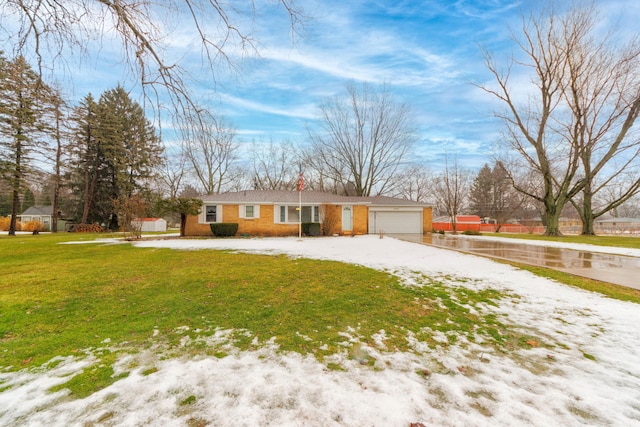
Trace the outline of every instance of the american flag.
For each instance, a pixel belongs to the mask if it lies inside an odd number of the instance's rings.
[[[297,189],[299,192],[303,191],[304,187],[304,179],[302,171],[300,171],[299,176],[299,178],[297,184]]]

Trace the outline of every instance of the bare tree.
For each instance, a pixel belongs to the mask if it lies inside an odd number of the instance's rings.
[[[636,218],[640,217],[640,197],[637,195],[633,197],[626,200],[626,201],[610,211],[611,216],[615,217],[619,217]],[[613,193],[609,198],[618,198],[615,190],[610,191]]]
[[[395,101],[388,87],[384,86],[377,91],[365,84],[359,89],[352,83],[347,88],[348,97],[336,97],[325,100],[320,106],[320,129],[316,132],[310,131],[312,158],[324,165],[322,171],[330,179],[345,186],[349,182],[354,183],[356,196],[368,196],[386,193],[400,166],[407,156],[415,140],[415,135],[410,126],[410,110],[408,105]]]
[[[596,39],[597,10],[593,6],[584,8],[576,7],[563,14],[557,13],[553,7],[537,15],[522,18],[522,37],[515,40],[525,59],[512,58],[506,70],[501,69],[490,54],[486,52],[486,65],[497,83],[497,87],[478,86],[502,102],[507,111],[496,114],[506,125],[504,142],[518,157],[508,170],[527,170],[538,176],[541,185],[533,190],[512,179],[516,189],[545,205],[546,235],[560,235],[558,220],[563,209],[578,193],[583,192],[583,202],[581,212],[584,225],[583,233],[593,234],[593,215],[591,203],[596,176],[612,168],[614,159],[621,158],[613,170],[612,176],[633,166],[638,155],[638,140],[626,138],[638,114],[640,103],[637,80],[639,50],[636,45],[620,50],[614,49],[608,37],[600,41]],[[519,103],[517,88],[511,84],[510,79],[513,67],[521,67],[532,72],[533,91],[527,94],[527,100]],[[604,183],[609,180],[605,178],[599,181]]]
[[[184,153],[189,162],[191,170],[197,180],[202,186],[206,194],[218,194],[226,183],[231,180],[232,167],[238,158],[237,144],[234,140],[236,131],[221,117],[215,117],[209,114],[196,121],[197,129],[184,129]]]
[[[124,196],[113,201],[114,207],[120,220],[120,229],[123,231],[125,239],[130,240],[140,240],[143,222],[143,220],[149,208],[148,203],[145,199],[138,194],[134,194],[129,196]]]
[[[400,171],[397,175],[395,190],[393,195],[404,199],[422,202],[433,202],[434,184],[434,177],[432,171],[421,165],[414,165]]]
[[[435,196],[438,207],[444,211],[451,219],[453,232],[457,233],[457,217],[464,208],[469,191],[471,180],[471,176],[470,172],[460,167],[458,160],[455,157],[452,162],[445,155],[444,163],[445,168],[435,179]]]
[[[132,75],[136,77],[145,93],[159,107],[162,94],[168,95],[176,112],[197,112],[189,85],[193,73],[182,65],[190,60],[181,53],[171,52],[169,42],[172,34],[178,30],[199,45],[203,63],[208,69],[210,79],[216,80],[218,65],[225,64],[233,69],[237,68],[236,53],[257,53],[258,42],[252,37],[252,28],[246,25],[257,16],[258,5],[251,1],[236,4],[215,0],[165,0],[160,2],[151,0],[71,0],[59,1],[37,0],[6,0],[0,3],[0,21],[15,23],[10,26],[1,25],[4,37],[14,47],[15,55],[21,54],[36,61],[38,70],[52,69],[61,63],[65,68],[70,65],[69,57],[81,60],[89,58],[91,42],[119,42],[125,55],[124,59]],[[298,34],[306,17],[300,9],[294,5],[294,0],[272,0],[268,1],[288,13],[292,34]],[[160,20],[166,16],[166,23]]]
[[[160,182],[157,184],[169,198],[177,198],[182,190],[187,169],[188,160],[184,154],[182,149],[176,156],[166,152],[157,176]]]
[[[295,189],[298,176],[297,156],[292,144],[289,140],[277,145],[272,139],[267,146],[259,145],[254,142],[251,149],[253,169],[253,179],[252,188],[259,190],[291,190]]]

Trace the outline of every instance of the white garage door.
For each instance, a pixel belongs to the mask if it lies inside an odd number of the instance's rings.
[[[420,211],[369,211],[369,233],[374,234],[384,233],[387,234],[399,234],[422,233],[422,216]]]

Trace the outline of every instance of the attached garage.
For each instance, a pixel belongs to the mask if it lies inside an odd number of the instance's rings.
[[[369,234],[423,234],[423,208],[380,207],[369,207]]]

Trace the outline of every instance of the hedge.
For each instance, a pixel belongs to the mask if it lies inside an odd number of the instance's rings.
[[[224,237],[235,236],[238,230],[238,223],[211,223],[210,226],[212,232],[215,237]]]
[[[306,222],[301,224],[301,228],[302,234],[303,234],[307,236],[319,236],[321,232],[321,228],[320,223],[314,222]]]

